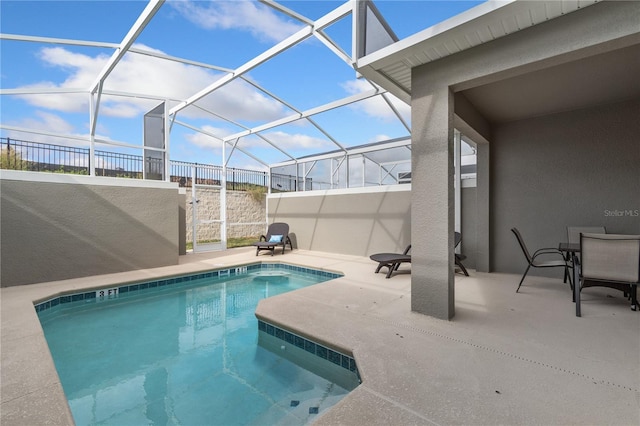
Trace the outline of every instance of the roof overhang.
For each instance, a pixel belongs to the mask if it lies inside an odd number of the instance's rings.
[[[409,104],[411,97],[411,69],[418,66],[443,58],[559,17],[598,3],[598,0],[583,0],[575,1],[555,0],[533,1],[510,0],[506,1],[488,1],[440,23],[361,58],[356,61],[356,68],[361,74],[380,85]]]

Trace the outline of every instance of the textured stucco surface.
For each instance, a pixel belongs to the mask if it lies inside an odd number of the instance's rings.
[[[454,214],[453,97],[451,91],[447,87],[432,91],[424,78],[415,77],[414,82],[414,97],[418,100],[412,104],[412,177],[415,189],[412,194],[412,234],[413,238],[412,275],[412,297],[411,306],[414,311],[431,315],[443,319],[450,319],[455,313],[453,302],[454,295],[453,278]]]
[[[0,182],[2,239],[1,244],[1,279],[3,287],[176,264],[178,260],[178,236],[180,196],[177,188],[157,188],[108,185],[91,185],[88,177],[86,183],[33,182],[22,180],[11,180],[3,178]]]
[[[275,194],[268,196],[268,222],[285,222],[289,224],[294,247],[301,249],[364,256],[382,252],[402,252],[411,241],[411,193],[409,185],[400,185],[400,188],[383,187],[373,192],[352,191],[348,193],[325,191],[319,191],[307,194],[302,193],[281,195]]]
[[[501,272],[523,272],[526,262],[510,229],[517,226],[531,251],[544,247],[555,247],[567,238],[566,226],[605,226],[607,233],[640,234],[640,145],[637,138],[640,133],[640,100],[534,118],[496,126],[492,143],[491,171],[492,191],[491,205],[493,270]],[[530,273],[558,277],[563,271],[538,269]]]

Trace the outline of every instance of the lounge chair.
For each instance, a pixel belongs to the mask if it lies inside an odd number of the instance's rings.
[[[403,253],[379,253],[371,255],[370,259],[379,263],[374,273],[378,273],[382,267],[388,267],[386,278],[390,278],[393,272],[394,271],[398,270],[401,263],[411,263],[411,255],[408,254],[411,248],[411,245],[408,245]]]
[[[582,233],[580,240],[580,252],[581,256],[580,279],[576,293],[576,316],[580,316],[580,293],[584,287],[601,286],[620,290],[631,299],[631,310],[637,310],[637,287],[640,282],[640,235],[623,235],[592,233]]]
[[[455,264],[459,267],[464,274],[466,276],[470,276],[469,275],[466,269],[462,263],[462,260],[466,259],[466,256],[461,254],[454,253],[455,260]],[[457,232],[455,232],[455,239],[454,248],[458,246],[460,243],[462,239],[461,233]]]
[[[292,243],[289,237],[289,226],[287,223],[275,222],[269,225],[266,236],[261,234],[260,240],[253,244],[256,248],[256,257],[261,250],[270,251],[272,256],[274,255],[275,248],[282,245],[282,254],[284,254],[287,243],[292,251]]]
[[[572,291],[574,287],[568,271],[570,267],[563,254],[561,251],[555,248],[542,248],[537,250],[531,255],[528,250],[524,241],[520,233],[517,228],[512,228],[511,230],[516,237],[519,244],[528,263],[528,265],[521,279],[516,292],[518,292],[528,272],[531,267],[539,268],[558,267],[564,267],[565,277],[569,277],[569,281]],[[546,256],[549,255],[554,255],[560,258],[557,260],[547,260],[543,261],[538,259],[538,256]]]

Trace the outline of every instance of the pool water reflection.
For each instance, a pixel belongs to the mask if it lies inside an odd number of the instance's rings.
[[[77,425],[105,424],[122,425],[134,424],[179,425],[307,424],[344,397],[350,390],[304,369],[258,344],[258,323],[254,314],[259,299],[318,283],[328,278],[301,272],[286,271],[264,275],[248,274],[223,278],[201,279],[174,286],[139,291],[103,302],[75,302],[57,306],[40,314],[43,327],[55,364]]]

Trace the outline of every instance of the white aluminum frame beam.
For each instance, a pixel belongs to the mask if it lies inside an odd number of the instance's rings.
[[[166,0],[150,0],[143,11],[120,43],[116,43],[8,34],[0,34],[0,39],[39,43],[58,44],[115,49],[109,60],[97,76],[92,86],[87,89],[36,88],[24,89],[0,89],[0,95],[60,94],[87,93],[90,97],[90,135],[87,139],[75,136],[65,136],[48,132],[31,131],[24,129],[12,128],[19,131],[84,141],[88,141],[91,147],[96,143],[138,149],[143,147],[122,142],[101,140],[95,137],[102,95],[129,97],[173,102],[178,104],[169,109],[165,124],[170,127],[164,130],[168,135],[178,112],[189,106],[193,106],[221,119],[244,129],[244,131],[221,138],[224,143],[229,143],[233,148],[224,162],[227,163],[236,149],[260,163],[269,167],[266,163],[240,147],[242,138],[253,134],[291,159],[283,164],[296,164],[300,161],[263,135],[264,131],[304,118],[342,151],[342,155],[354,155],[367,149],[360,151],[347,149],[327,131],[311,118],[312,116],[380,95],[409,132],[410,128],[389,99],[386,90],[367,79],[373,89],[304,111],[300,111],[294,106],[249,79],[246,74],[253,69],[281,53],[312,36],[316,38],[357,73],[355,59],[351,57],[325,33],[324,29],[350,15],[354,18],[355,2],[347,1],[315,21],[311,20],[272,0],[258,0],[262,3],[302,23],[305,27],[294,34],[236,69],[227,68],[155,52],[133,46],[135,41],[160,9]],[[105,81],[127,52],[133,53],[226,73],[211,85],[186,99],[169,99],[165,97],[136,93],[103,90]],[[197,105],[198,100],[236,79],[244,81],[291,110],[295,114],[253,128],[249,128]],[[179,122],[183,126],[215,138],[219,138],[195,127]],[[321,158],[336,157],[334,153],[316,157]],[[168,154],[168,147],[163,150]]]
[[[272,47],[234,70],[230,73],[219,79],[188,99],[170,110],[170,114],[176,114],[181,110],[192,104],[235,79],[238,78],[287,49],[303,41],[312,36],[316,28],[323,28],[342,18],[351,12],[351,7],[347,2],[331,12]],[[272,7],[276,6],[276,2],[264,2]],[[287,9],[282,6],[278,5],[277,9],[282,11]],[[234,139],[233,136],[228,139]]]
[[[81,141],[89,143],[89,140],[85,137],[70,135],[63,134],[52,132],[37,130],[15,126],[7,125],[0,123],[0,129],[17,132],[47,136],[56,137]]]
[[[143,11],[122,41],[116,51],[115,51],[90,88],[90,92],[92,93],[96,92],[118,63],[126,53],[146,26],[164,3],[165,0],[150,0],[149,2]]]
[[[232,135],[224,138],[228,140],[267,130],[281,125],[290,123],[300,119],[305,118],[343,106],[376,96],[381,92],[376,89],[374,89],[369,91],[350,96],[321,106],[313,108],[304,112],[273,121],[260,126],[255,127],[249,130]]]
[[[269,91],[263,88],[254,82],[249,80],[244,77],[240,77],[246,82],[274,99],[284,105],[298,114],[304,114],[295,107]],[[341,144],[340,144],[331,136],[319,125],[309,117],[306,117],[307,121],[308,121],[321,132],[336,145],[342,149],[344,149]],[[266,139],[265,137],[257,133],[256,134],[257,136],[264,140],[285,155],[294,161],[295,158],[291,155],[274,144]],[[246,130],[251,131],[251,128],[241,125],[237,126],[242,127]]]
[[[187,128],[202,134],[209,136],[223,143],[227,144],[231,144],[231,142],[225,141],[221,139],[217,136],[211,133],[191,125],[187,123],[182,122],[178,120],[174,120],[175,123]],[[250,153],[245,150],[238,148],[238,150],[263,165],[267,167],[270,166],[262,160]]]
[[[290,47],[298,43],[312,35],[312,29],[307,27],[301,30],[249,61],[237,68],[231,74],[227,74],[199,92],[193,95],[185,101],[171,109],[169,113],[175,114],[186,107],[204,97],[235,79],[246,73]]]
[[[338,158],[344,156],[345,154],[350,155],[354,155],[389,149],[399,147],[405,147],[410,146],[411,142],[410,136],[406,138],[398,139],[386,143],[382,143],[374,145],[369,145],[362,147],[356,147],[351,149],[347,148],[345,152],[330,152],[296,159],[296,162],[303,162],[320,160],[332,158]],[[281,167],[293,165],[295,163],[291,161],[285,161],[277,163],[271,165],[271,167]]]
[[[109,60],[98,75],[94,82],[91,86],[89,91],[92,95],[97,94],[92,114],[90,134],[93,135],[95,134],[100,104],[102,90],[104,82],[119,62],[124,56],[146,26],[164,3],[165,0],[150,0],[145,8]]]
[[[219,114],[209,110],[196,104],[190,105],[199,109],[214,116],[219,118],[224,121],[231,123],[246,130],[250,130],[250,128],[244,125],[233,120],[227,118]],[[289,154],[267,138],[260,134],[256,134],[257,138],[258,137],[277,150],[291,159],[294,160],[295,158]],[[231,139],[218,137],[219,139],[228,143]],[[242,152],[246,154],[245,150],[240,152]],[[262,161],[259,162],[262,163]]]
[[[0,129],[23,133],[40,135],[80,141],[90,144],[90,139],[86,137],[59,133],[32,129],[15,126],[0,124]],[[139,145],[135,145],[125,142],[95,138],[95,142],[103,145],[116,146],[125,148],[140,149],[144,149],[163,152],[164,148],[144,147]]]
[[[19,89],[0,89],[0,95],[30,95],[53,94],[75,94],[80,93],[84,94],[88,93],[87,89],[73,88],[21,88]]]
[[[352,13],[352,5],[348,2],[343,4],[314,22],[305,18],[285,7],[269,0],[265,0],[263,3],[308,25],[294,34],[216,81],[207,87],[171,109],[169,114],[175,116],[178,112],[234,80],[240,78],[256,87],[283,104],[295,111],[297,110],[244,77],[246,73],[291,47],[305,40],[319,31]],[[251,134],[256,134],[262,131],[303,118],[314,114],[298,112],[298,114],[251,129],[225,137],[225,141],[235,140]],[[312,124],[340,148],[345,149],[338,142],[316,123],[310,120]],[[334,46],[331,50],[344,60],[344,54]],[[353,68],[353,63],[350,59],[346,62]],[[322,109],[323,112],[338,106],[334,106],[326,109]],[[294,157],[286,153],[284,153],[292,159]],[[323,33],[321,39],[326,37]],[[354,100],[347,103],[358,101]],[[376,91],[374,95],[380,92]]]
[[[72,45],[90,47],[97,47],[115,49],[119,47],[118,43],[99,42],[91,41],[86,41],[70,39],[33,36],[19,35],[3,33],[0,33],[0,40],[8,40],[39,43],[52,44]]]
[[[314,25],[313,21],[284,6],[272,0],[259,0],[260,2],[281,12],[292,18],[297,20],[310,26]]]

